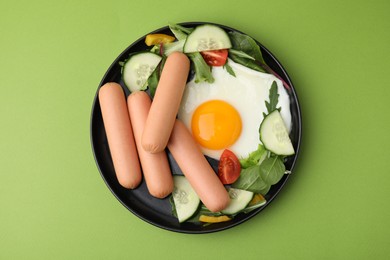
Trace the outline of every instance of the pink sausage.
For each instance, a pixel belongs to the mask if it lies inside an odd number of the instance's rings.
[[[168,148],[185,176],[203,203],[210,211],[217,212],[226,208],[230,201],[230,198],[227,191],[202,153],[199,147],[186,127],[180,120],[176,120],[171,136],[168,143]]]
[[[142,145],[146,151],[153,153],[160,152],[165,149],[172,130],[184,91],[190,67],[190,63],[189,60],[185,54],[178,52],[174,52],[169,55],[165,63],[152,104],[146,123],[142,138]]]
[[[106,133],[110,151],[118,181],[123,187],[130,189],[134,189],[140,184],[142,177],[140,165],[136,148],[129,116],[127,108],[125,95],[120,85],[112,82],[113,83],[107,83],[100,88],[98,95],[99,100],[102,113],[103,121]]]
[[[151,103],[150,97],[144,91],[137,91],[139,92],[134,92],[129,96],[127,101],[129,113],[133,128],[135,141],[136,143],[139,156],[145,181],[150,194],[155,197],[159,198],[163,198],[170,194],[173,190],[173,179],[165,151],[154,153],[153,154],[145,151],[141,144],[141,137],[144,130],[146,120],[150,109]]]

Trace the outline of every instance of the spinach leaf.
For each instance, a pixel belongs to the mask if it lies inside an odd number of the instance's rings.
[[[242,51],[236,50],[231,48],[231,49],[228,50],[230,54],[235,55],[241,58],[245,58],[247,59],[254,60],[256,59]]]
[[[283,84],[288,91],[291,87],[284,81],[282,77],[281,77],[267,65],[262,55],[260,47],[257,44],[255,40],[248,36],[237,32],[229,32],[229,36],[232,43],[232,50],[229,51],[229,57],[234,61],[249,68],[262,72],[272,74],[282,81]]]
[[[266,195],[267,194],[271,187],[271,185],[267,185],[265,188],[258,192],[261,193],[259,194]]]
[[[262,72],[266,72],[266,71],[261,64],[265,64],[260,48],[254,40],[250,37],[246,35],[233,31],[234,32],[229,32],[229,36],[232,43],[232,50],[229,51],[229,58],[238,63],[249,68]]]
[[[262,72],[266,72],[257,62],[251,59],[243,58],[243,57],[233,53],[229,52],[229,58],[233,60],[235,62],[251,69]]]
[[[230,40],[231,40],[233,49],[235,49],[243,52],[254,58],[255,60],[260,62],[263,64],[265,64],[260,48],[255,41],[250,37],[244,34],[238,32],[232,31],[233,32],[229,32]]]
[[[267,156],[268,153],[264,146],[260,144],[258,145],[258,149],[250,153],[248,157],[239,160],[242,168],[248,168],[248,167],[260,164]]]
[[[283,176],[285,172],[285,166],[280,156],[272,156],[264,160],[260,166],[260,175],[262,179],[265,183],[269,185],[273,185],[280,181],[280,180]]]
[[[232,184],[233,189],[234,188],[241,189],[254,192],[257,193],[262,190],[266,188],[267,184],[263,180],[260,174],[260,166],[258,165],[253,165],[248,168],[244,169],[241,170],[240,176],[237,181]]]
[[[189,58],[190,58],[193,64],[195,72],[195,83],[205,82],[212,83],[214,82],[214,79],[211,73],[211,69],[204,60],[202,56],[199,52],[193,52],[195,53],[191,53],[187,54]]]

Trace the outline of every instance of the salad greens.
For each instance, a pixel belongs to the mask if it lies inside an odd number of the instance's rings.
[[[229,58],[242,65],[261,72],[273,74],[282,81],[284,86],[288,89],[290,88],[288,84],[275,72],[268,66],[263,57],[260,48],[254,39],[249,36],[238,32],[233,31],[228,33],[233,48],[229,49]],[[167,55],[172,52],[181,50],[185,42],[187,37],[194,29],[182,26],[178,24],[169,24],[169,28],[178,41],[168,43],[164,45],[164,55]],[[211,67],[204,63],[199,61],[200,57],[190,57],[194,55],[190,54],[188,56],[193,59],[195,72],[199,72],[203,74],[196,79],[198,79],[197,83],[202,82],[213,82],[211,73],[205,73],[209,70],[205,67]],[[233,69],[226,63],[225,67],[228,73],[235,77]]]
[[[276,108],[278,101],[279,96],[276,82],[274,80],[270,88],[269,93],[269,102],[267,101],[265,101],[265,103],[268,113],[269,114],[275,110],[277,109],[280,110],[280,108]],[[265,114],[264,115],[265,117]]]
[[[234,188],[251,191],[255,193],[259,193],[263,190],[267,188],[268,183],[266,183],[263,179],[260,174],[261,173],[261,169],[260,165],[254,165],[247,168],[242,169],[240,175],[240,176],[237,181],[232,184],[233,189]]]
[[[258,146],[258,149],[250,153],[248,157],[239,160],[242,168],[248,168],[255,165],[261,164],[261,163],[268,155],[268,153],[264,146],[260,144]]]
[[[260,64],[265,63],[260,49],[254,40],[250,37],[246,35],[236,32],[228,32],[232,43],[232,49],[229,50],[229,57],[235,62],[252,69],[262,72],[266,72]]]
[[[198,52],[193,52],[195,53],[191,53],[187,54],[194,66],[195,74],[195,83],[205,82],[212,83],[214,82],[214,79],[211,73],[211,67],[207,65],[201,54]]]
[[[265,61],[262,55],[260,48],[257,44],[255,40],[248,36],[244,34],[237,32],[229,32],[230,38],[232,42],[233,48],[229,50],[229,57],[236,62],[240,64],[258,71],[272,74],[281,80],[286,89],[290,89],[290,87],[276,72],[271,69]]]
[[[271,156],[263,161],[260,166],[260,175],[264,182],[270,185],[273,185],[280,181],[280,180],[285,173],[285,166],[280,156]]]
[[[186,36],[191,33],[194,29],[195,28],[189,28],[182,26],[178,24],[169,24],[169,27],[171,31],[175,36],[178,40],[184,40],[188,37]]]
[[[225,68],[228,73],[234,77],[236,77],[236,75],[234,71],[230,65],[229,65],[227,61],[226,63],[223,67]]]
[[[240,175],[237,181],[231,187],[247,190],[265,195],[269,191],[270,187],[280,181],[286,171],[283,161],[283,157],[273,154],[264,147],[263,145],[259,144],[258,149],[250,153],[247,158],[240,159],[240,163],[242,168]],[[276,82],[274,81],[271,86],[269,92],[269,101],[265,101],[268,114],[280,108],[277,108],[278,100],[279,96]],[[263,112],[264,117],[267,115]]]
[[[158,84],[162,71],[163,68],[166,60],[166,56],[163,56],[161,61],[160,63],[148,79],[147,83],[148,85],[150,94],[152,98],[154,97]]]

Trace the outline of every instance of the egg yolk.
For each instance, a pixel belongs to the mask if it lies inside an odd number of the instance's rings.
[[[241,133],[242,124],[240,116],[236,109],[225,101],[217,100],[212,100],[204,103],[197,107],[193,114],[191,123],[192,133],[196,141],[205,148],[215,150],[223,149],[228,147],[235,143]]]

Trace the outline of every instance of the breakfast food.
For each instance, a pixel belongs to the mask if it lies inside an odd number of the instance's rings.
[[[273,185],[279,182],[287,171],[284,164],[286,157],[296,153],[289,137],[292,126],[289,91],[290,87],[265,63],[259,47],[255,41],[248,36],[207,23],[190,29],[176,24],[169,27],[173,35],[155,34],[146,36],[145,42],[147,46],[153,46],[148,50],[130,54],[128,59],[121,63],[123,84],[128,87],[131,93],[128,98],[128,108],[146,185],[150,194],[158,198],[163,198],[172,193],[169,197],[172,207],[172,214],[177,217],[180,223],[184,221],[212,223],[232,220],[238,214],[244,214],[266,205],[268,197],[264,197]],[[170,152],[169,158],[174,160],[171,174],[166,153]]]
[[[228,63],[235,73],[235,76],[230,75],[223,67],[213,67],[212,71],[212,75],[215,80],[211,83],[207,82],[196,83],[194,79],[188,82],[182,100],[179,111],[178,116],[192,133],[194,137],[201,146],[202,152],[209,157],[219,160],[223,151],[228,148],[239,158],[245,158],[261,144],[259,137],[259,127],[264,118],[263,114],[267,111],[264,101],[268,98],[269,90],[273,82],[276,82],[279,96],[277,106],[281,108],[281,114],[288,132],[291,130],[291,118],[289,97],[281,81],[277,79],[274,75],[252,70],[229,59]]]
[[[203,203],[210,211],[215,212],[220,211],[229,205],[230,199],[226,190],[202,153],[186,127],[180,120],[176,120],[171,137],[168,143],[168,147],[183,173]]]
[[[118,181],[123,187],[130,189],[136,188],[140,183],[142,179],[141,171],[137,152],[133,136],[132,126],[131,125],[126,103],[126,99],[122,87],[116,83],[107,83],[100,88],[98,96],[102,113],[102,116],[107,137],[110,151],[116,174]]]
[[[155,153],[163,151],[166,147],[169,138],[171,134],[177,113],[182,97],[190,67],[190,62],[185,54],[178,52],[174,52],[168,56],[163,69],[161,77],[159,81],[157,90],[153,100],[142,137],[142,145],[145,150],[149,152]]]
[[[163,198],[169,195],[173,189],[173,181],[171,171],[168,162],[166,153],[164,151],[156,153],[149,153],[144,150],[141,144],[141,138],[145,125],[146,119],[150,110],[151,102],[150,98],[146,92],[140,91],[136,91],[128,96],[127,101],[129,113],[133,128],[134,136],[141,165],[144,177],[149,193],[156,198]]]

